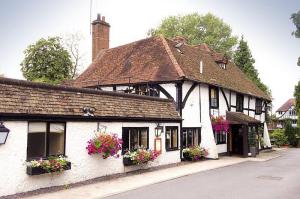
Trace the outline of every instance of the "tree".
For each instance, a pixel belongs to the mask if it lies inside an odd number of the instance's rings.
[[[237,37],[232,35],[232,31],[231,27],[227,24],[223,22],[223,20],[217,17],[210,13],[203,15],[199,15],[198,13],[195,13],[182,16],[170,16],[162,20],[161,24],[157,28],[153,28],[148,31],[148,36],[154,36],[162,34],[166,37],[171,39],[177,36],[182,36],[186,38],[188,44],[194,45],[202,43],[206,43],[208,45],[214,50],[221,53],[225,53],[230,56],[233,54],[233,48],[237,43]]]
[[[291,18],[293,22],[296,27],[296,30],[292,32],[292,36],[293,34],[296,38],[300,38],[300,9],[297,13],[293,13],[291,16]],[[300,56],[298,59],[297,65],[298,64],[299,67],[300,65]]]
[[[80,49],[80,43],[83,38],[82,34],[78,33],[73,33],[75,34],[66,34],[63,38],[63,44],[64,46],[68,51],[71,57],[72,62],[71,73],[71,78],[73,79],[77,77],[78,77],[78,71],[79,69],[82,65],[82,63],[84,56],[81,52]]]
[[[300,81],[297,82],[299,83],[295,86],[294,95],[294,96],[296,100],[296,109],[298,116],[298,126],[300,129]]]
[[[24,76],[27,80],[39,82],[43,82],[53,84],[60,84],[63,80],[71,78],[72,70],[72,63],[70,55],[66,49],[62,46],[60,37],[48,37],[48,39],[43,38],[39,40],[34,44],[29,45],[25,51],[24,50],[25,57],[21,64],[21,70]]]
[[[249,47],[247,42],[245,41],[243,36],[242,36],[239,42],[239,44],[234,54],[234,63],[245,73],[247,77],[251,80],[263,91],[268,95],[271,96],[271,92],[269,88],[263,83],[259,77],[259,74],[255,67],[254,68],[255,60],[252,56],[252,54]]]

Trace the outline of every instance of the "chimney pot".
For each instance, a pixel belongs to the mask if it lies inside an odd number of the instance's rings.
[[[101,14],[98,13],[97,16],[97,21],[100,21],[101,19]]]
[[[105,16],[102,16],[102,21],[105,22]]]

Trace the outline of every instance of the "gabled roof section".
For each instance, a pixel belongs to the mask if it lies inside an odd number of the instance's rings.
[[[291,107],[291,106],[295,106],[296,104],[295,98],[292,98],[290,99],[283,104],[280,108],[278,108],[276,112],[280,112],[278,111],[284,112],[288,111]]]
[[[1,100],[0,107],[0,117],[11,116],[43,116],[86,119],[97,118],[108,118],[112,120],[116,119],[133,120],[180,120],[179,116],[174,103],[169,100],[159,98],[103,91],[99,91],[94,89],[81,89],[69,87],[58,86],[54,86],[46,84],[36,83],[20,80],[16,80],[4,78],[0,78],[0,96]],[[94,109],[94,116],[90,117],[84,116],[83,107],[89,107]]]
[[[93,63],[73,82],[73,86],[78,87],[93,87],[99,85],[128,84],[129,83],[173,81],[181,78],[182,74],[181,70],[167,45],[163,37],[151,37],[125,45],[101,51]]]
[[[183,43],[179,45],[179,43],[165,38],[162,36],[157,37],[152,37],[138,41],[122,46],[102,51],[88,69],[83,73],[74,81],[73,86],[78,87],[95,87],[98,85],[112,85],[133,83],[140,83],[163,82],[176,81],[185,79],[210,84],[229,89],[234,91],[261,98],[271,101],[270,97],[262,91],[233,63],[227,60],[223,54],[214,52],[206,44],[202,44],[195,46],[187,45]],[[221,68],[217,63],[226,63],[226,69]],[[200,64],[201,60],[203,64],[203,73],[200,75]]]

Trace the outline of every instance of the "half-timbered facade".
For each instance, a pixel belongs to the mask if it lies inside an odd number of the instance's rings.
[[[297,117],[296,106],[296,102],[294,98],[292,98],[290,99],[284,103],[281,107],[277,109],[276,113],[277,121],[277,128],[283,128],[284,126],[284,122],[289,119],[293,127],[297,127],[298,115]]]
[[[244,75],[242,71],[223,55],[212,50],[205,44],[193,46],[186,44],[184,38],[178,37],[171,40],[161,36],[148,38],[114,48],[99,50],[96,57],[91,65],[71,84],[76,87],[92,88],[103,90],[153,96],[173,100],[179,113],[183,120],[182,129],[180,136],[182,141],[180,144],[181,148],[199,143],[209,150],[209,157],[217,158],[219,153],[225,153],[236,152],[245,156],[248,156],[248,145],[246,137],[251,130],[250,126],[254,124],[257,135],[263,137],[267,146],[271,147],[266,124],[267,104],[272,100]],[[214,133],[211,124],[211,116],[226,116],[232,112],[242,113],[230,117],[232,126],[229,134]],[[103,25],[109,27],[99,16],[93,23],[93,39]],[[258,126],[264,126],[264,131],[258,134]],[[93,47],[102,41],[96,42],[93,40]],[[241,133],[242,138],[234,137]],[[235,146],[235,140],[239,141]]]

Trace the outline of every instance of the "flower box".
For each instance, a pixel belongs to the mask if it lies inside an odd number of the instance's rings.
[[[130,166],[134,165],[133,161],[129,158],[127,157],[123,157],[123,162],[124,166]]]
[[[41,167],[37,167],[27,166],[26,173],[29,175],[38,175],[46,173],[49,173],[49,171],[44,169]],[[63,170],[70,170],[71,168],[71,162],[67,162],[67,163],[63,168]]]
[[[194,146],[190,147],[183,149],[183,154],[184,160],[189,161],[193,161],[204,160],[207,155],[208,155],[208,151],[205,149],[201,147],[197,146]]]

